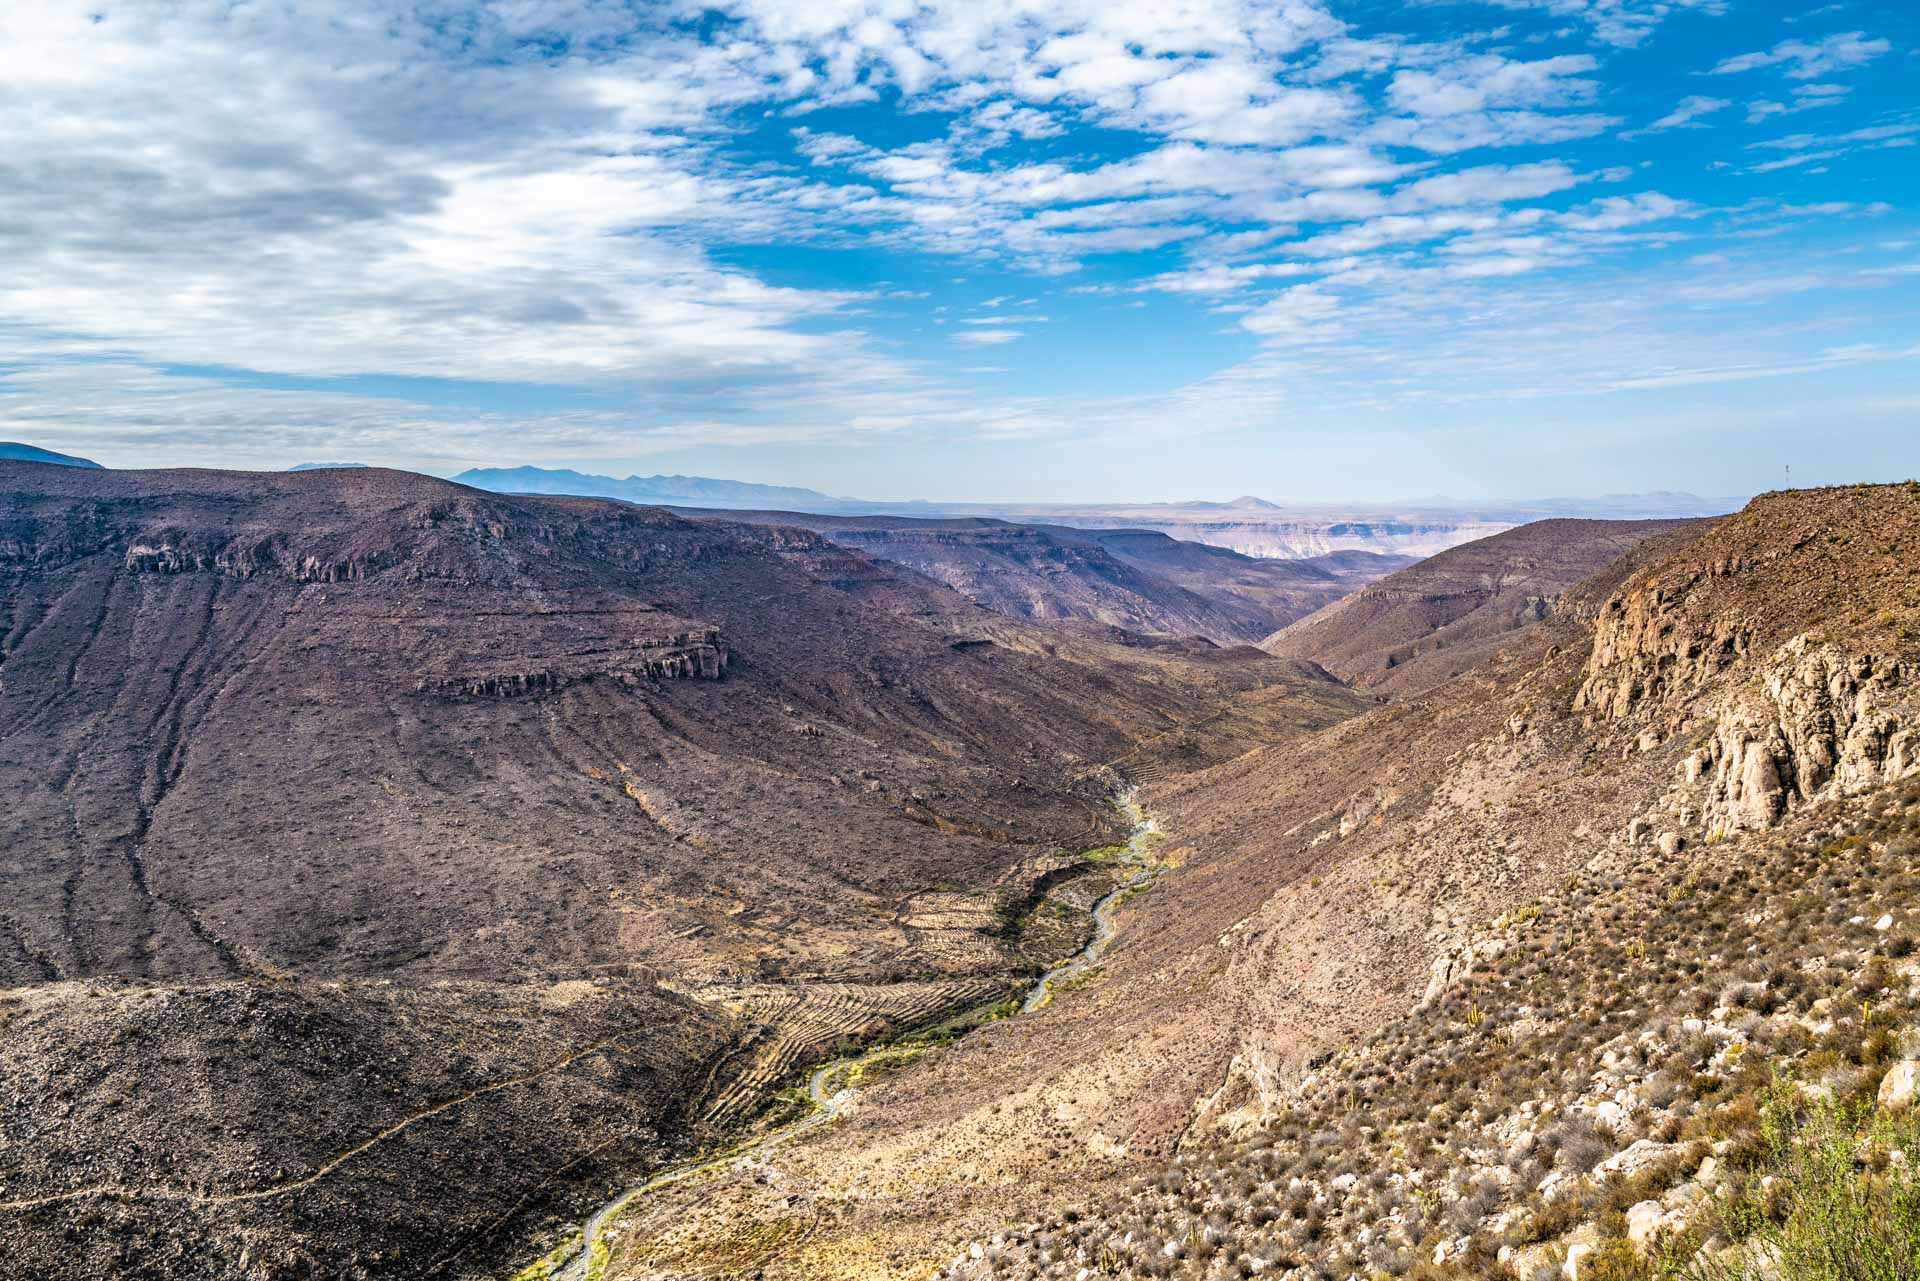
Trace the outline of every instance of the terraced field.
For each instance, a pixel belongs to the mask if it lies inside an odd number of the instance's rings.
[[[1013,984],[1001,978],[879,984],[750,985],[706,988],[695,994],[762,1026],[762,1031],[743,1048],[727,1085],[713,1097],[702,1118],[718,1127],[745,1120],[803,1066],[859,1045],[875,1043],[902,1031],[933,1024],[972,1008],[993,1003],[1011,993]]]
[[[911,956],[921,964],[936,965],[948,971],[989,970],[1003,967],[1007,959],[1003,948],[991,934],[998,920],[994,900],[981,894],[937,889],[914,894],[904,902],[896,920],[907,941],[901,956]]]
[[[768,1163],[777,1151],[838,1119],[858,1099],[864,1083],[936,1047],[949,1037],[1004,1016],[1031,1013],[1047,1001],[1057,981],[1073,979],[1094,965],[1114,933],[1113,909],[1128,894],[1149,884],[1162,868],[1153,856],[1154,825],[1129,789],[1116,802],[1135,825],[1127,845],[1088,851],[1041,877],[1023,900],[1005,902],[984,920],[1022,956],[1034,925],[1057,941],[1067,936],[1058,918],[1075,918],[1074,943],[1050,954],[1027,982],[1010,975],[886,984],[839,983],[710,985],[689,994],[758,1026],[759,1032],[714,1071],[726,1083],[710,1100],[701,1119],[717,1131],[759,1123],[736,1141],[664,1169],[619,1193],[543,1255],[514,1274],[514,1281],[591,1281],[647,1273],[669,1261],[671,1276],[744,1276],[808,1235],[810,1219],[783,1212],[769,1221],[736,1223],[716,1235],[656,1201],[681,1186],[756,1170],[777,1181]],[[766,1115],[763,1106],[811,1065],[797,1115]]]

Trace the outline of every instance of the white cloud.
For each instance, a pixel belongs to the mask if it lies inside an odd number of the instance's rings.
[[[1336,299],[1312,285],[1298,285],[1285,290],[1242,317],[1240,325],[1271,343],[1292,344],[1329,340],[1340,332],[1337,318],[1341,306]]]
[[[1505,110],[1440,117],[1401,116],[1381,119],[1366,134],[1371,142],[1416,148],[1434,155],[1449,156],[1470,150],[1555,143],[1594,136],[1619,123],[1619,118],[1601,113],[1549,113],[1519,110]]]
[[[1058,136],[1066,132],[1066,126],[1049,113],[1001,99],[984,104],[973,111],[967,120],[973,127],[993,133],[1019,137],[1028,140]]]
[[[1139,285],[1141,289],[1174,293],[1213,294],[1230,293],[1267,278],[1302,275],[1316,270],[1330,269],[1328,265],[1287,262],[1234,266],[1215,264],[1153,276]]]
[[[664,129],[702,120],[712,105],[760,92],[711,50],[656,48],[551,68],[491,59],[513,13],[468,34],[482,59],[399,10],[380,21],[340,23],[323,11],[235,9],[216,3],[115,7],[96,20],[79,4],[47,3],[0,13],[0,129],[10,138],[0,189],[0,305],[12,323],[84,337],[152,359],[313,375],[388,373],[479,379],[694,381],[739,374],[800,376],[836,361],[835,347],[878,370],[884,363],[839,339],[793,327],[844,310],[853,295],[775,287],[710,262],[677,231],[730,207],[738,184]],[[179,92],[187,84],[219,84],[219,94]]]
[[[1864,32],[1856,31],[1829,36],[1813,43],[1791,38],[1781,42],[1768,51],[1750,53],[1724,59],[1709,74],[1732,74],[1781,65],[1789,78],[1805,80],[1860,66],[1891,49],[1890,42],[1882,38],[1868,38]]]
[[[1450,117],[1502,108],[1533,108],[1566,106],[1590,101],[1598,90],[1597,82],[1583,77],[1597,68],[1597,60],[1585,55],[1569,55],[1533,61],[1515,61],[1494,53],[1460,58],[1436,70],[1403,70],[1395,73],[1387,89],[1387,101],[1398,110],[1420,117]]]
[[[1747,124],[1755,124],[1775,116],[1794,114],[1816,108],[1836,105],[1852,90],[1847,86],[1819,84],[1799,86],[1793,90],[1793,100],[1790,104],[1772,100],[1756,100],[1748,103]]]
[[[1688,95],[1672,111],[1640,130],[1634,132],[1634,136],[1682,128],[1703,128],[1698,122],[1705,117],[1723,110],[1732,105],[1728,100],[1699,95]]]
[[[1587,23],[1597,39],[1606,44],[1629,47],[1640,44],[1666,19],[1676,13],[1692,11],[1717,16],[1727,12],[1730,0],[1486,0],[1491,4],[1510,10],[1533,10]]]
[[[1364,253],[1384,246],[1440,239],[1466,231],[1488,230],[1501,225],[1502,219],[1497,213],[1482,211],[1411,215],[1388,215],[1351,225],[1286,245],[1289,252],[1308,257],[1332,257]]]
[[[1334,356],[1388,365],[1421,327],[1538,324],[1505,300],[1615,252],[1683,240],[1709,212],[1632,186],[1583,204],[1577,187],[1647,181],[1634,169],[1596,172],[1556,146],[1612,128],[1603,61],[1583,54],[1522,58],[1523,37],[1465,32],[1424,41],[1354,27],[1356,10],[1321,0],[986,0],[722,0],[715,15],[695,0],[476,0],[454,24],[408,0],[236,6],[225,0],[124,0],[95,15],[77,0],[44,0],[0,10],[0,316],[0,418],[19,436],[55,430],[130,451],[163,436],[196,450],[252,422],[256,451],[392,455],[411,438],[417,465],[461,454],[523,422],[525,447],[563,458],[676,447],[944,429],[1025,435],[1079,419],[1062,404],[997,403],[942,389],[954,348],[1012,344],[1054,304],[1014,294],[935,319],[952,342],[932,359],[889,333],[921,289],[793,287],[760,267],[786,245],[960,255],[967,265],[901,281],[1069,272],[1094,255],[1153,255],[1085,273],[1112,295],[1179,294],[1261,341],[1264,363],[1210,388],[1190,403],[1269,406],[1294,393],[1273,383],[1283,363],[1335,377]],[[465,414],[404,400],[173,377],[166,364],[230,366],[302,378],[378,374],[567,385],[646,412]],[[1720,12],[1718,0],[1498,0],[1561,25],[1554,36],[1632,45],[1680,11]],[[1879,44],[1857,34],[1723,62],[1782,68],[1795,83],[1780,112],[1837,102],[1846,88],[1822,77],[1873,57]],[[1894,128],[1775,140],[1755,168],[1813,165],[1849,150],[1912,142]],[[1728,102],[1696,94],[1647,129],[1693,128]]]
[[[1502,203],[1545,196],[1574,187],[1581,179],[1565,164],[1557,160],[1515,166],[1497,165],[1480,166],[1421,179],[1393,193],[1392,204],[1401,209],[1434,208],[1471,204]]]
[[[1554,220],[1561,227],[1580,232],[1608,232],[1652,222],[1695,215],[1700,211],[1689,202],[1674,199],[1657,192],[1644,192],[1625,197],[1603,197],[1582,208],[1558,215]]]
[[[1899,148],[1913,145],[1920,134],[1920,122],[1868,127],[1829,135],[1809,133],[1798,133],[1748,144],[1750,149],[1787,151],[1795,154],[1753,165],[1748,171],[1754,173],[1773,172],[1836,158],[1858,150]]]

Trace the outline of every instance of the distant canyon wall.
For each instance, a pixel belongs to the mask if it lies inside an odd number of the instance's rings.
[[[1304,559],[1342,551],[1359,551],[1425,557],[1514,527],[1514,523],[1475,520],[1402,522],[1285,518],[1267,519],[1238,517],[1218,520],[1130,520],[1104,515],[1085,518],[1053,518],[1056,522],[1082,528],[1137,528],[1157,531],[1174,538],[1228,548],[1243,555],[1273,559]]]

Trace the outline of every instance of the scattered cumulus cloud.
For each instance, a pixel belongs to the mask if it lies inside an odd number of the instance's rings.
[[[1883,38],[1868,38],[1864,32],[1855,31],[1830,36],[1815,42],[1792,39],[1783,40],[1770,50],[1739,55],[1725,59],[1712,68],[1711,74],[1724,75],[1771,67],[1782,67],[1786,76],[1793,79],[1808,80],[1861,66],[1890,50],[1891,43]]]
[[[1730,101],[1703,95],[1688,95],[1672,111],[1643,128],[1621,136],[1638,136],[1684,128],[1704,128],[1703,119],[1724,110],[1732,105]]]
[[[1222,419],[1298,401],[1301,370],[1345,387],[1336,360],[1406,363],[1384,340],[1466,322],[1440,302],[1531,325],[1539,316],[1499,302],[1693,237],[1722,212],[1661,192],[1669,177],[1581,147],[1623,124],[1614,78],[1624,49],[1654,41],[1668,22],[1727,14],[1722,0],[1489,0],[1516,31],[1480,29],[1489,5],[1435,3],[1363,18],[1330,0],[1184,0],[1179,5],[1080,0],[660,0],[486,0],[430,8],[405,0],[238,6],[222,0],[47,1],[0,10],[0,255],[0,428],[137,452],[163,440],[211,452],[244,433],[254,457],[339,451],[456,464],[486,456],[504,436],[547,457],[824,440],[946,430],[1029,438],[1085,417],[1066,404],[994,402],[944,384],[968,348],[1017,365],[1035,325],[1075,323],[1062,297],[1192,308],[1254,357],[1151,408]],[[1914,143],[1907,119],[1864,119],[1844,77],[1892,49],[1889,39],[1851,31],[1721,58],[1715,76],[1771,70],[1774,80],[1739,94],[1753,123],[1819,109],[1832,130],[1766,141],[1746,151],[1745,176],[1808,174],[1840,156]],[[344,385],[391,377],[551,392],[536,411],[481,412]],[[1703,128],[1734,101],[1698,93],[1627,137]],[[834,262],[885,262],[884,269],[784,271],[784,251],[803,246]],[[1824,217],[1813,198],[1764,230]]]
[[[1675,15],[1690,12],[1719,16],[1727,12],[1729,0],[1486,0],[1491,4],[1508,10],[1540,12],[1584,23],[1590,28],[1596,40],[1608,45],[1627,47],[1639,45],[1666,20]]]

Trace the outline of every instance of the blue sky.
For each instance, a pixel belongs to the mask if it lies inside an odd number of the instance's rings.
[[[360,460],[448,473],[476,464],[699,472],[877,498],[1067,499],[1500,497],[1669,488],[1738,495],[1775,485],[1920,474],[1920,8],[1902,0],[1423,0],[965,0],[744,0],[711,8],[665,0],[499,0],[495,3],[43,0],[0,13],[0,434],[118,464],[278,467],[305,460]]]

